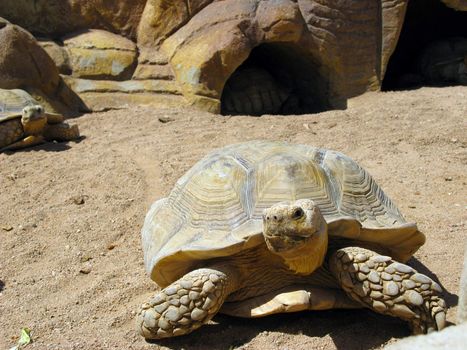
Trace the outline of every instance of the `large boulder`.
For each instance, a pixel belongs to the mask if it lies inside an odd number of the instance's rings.
[[[344,0],[340,1],[324,0],[279,0],[271,1],[249,0],[227,0],[208,3],[195,14],[185,11],[181,2],[170,8],[176,15],[169,26],[141,23],[140,28],[152,27],[167,30],[162,35],[161,49],[167,56],[188,103],[218,113],[223,89],[228,79],[249,56],[254,49],[264,44],[272,44],[283,60],[282,66],[295,66],[289,74],[293,79],[298,79],[296,86],[310,85],[309,80],[320,81],[321,86],[309,89],[325,94],[326,104],[335,108],[345,106],[345,99],[369,90],[375,90],[380,87],[386,64],[395,47],[402,26],[407,0],[381,0],[381,4],[368,0],[358,1]],[[143,36],[139,32],[138,37],[143,38],[146,45],[152,43],[159,45],[159,41]],[[152,12],[162,14],[159,8],[151,7]],[[273,70],[281,69],[277,65]]]
[[[0,13],[0,17],[6,18],[13,23],[17,24],[35,34],[43,35],[51,37],[57,37],[77,30],[93,28],[102,29],[122,35],[134,39],[136,35],[137,28],[146,2],[146,0],[114,0],[114,1],[102,0],[1,0]]]
[[[35,98],[43,102],[45,105],[50,106],[53,111],[69,114],[74,114],[81,110],[87,110],[84,105],[74,92],[69,89],[60,76],[55,63],[32,35],[25,30],[0,18],[0,41],[2,45],[0,52],[0,88],[7,89],[13,89],[18,88],[26,90]]]
[[[63,39],[64,45],[69,58],[69,66],[72,76],[82,78],[112,80],[130,80],[137,63],[137,53],[136,44],[130,40],[118,35],[102,30],[87,30],[82,32],[71,34]]]

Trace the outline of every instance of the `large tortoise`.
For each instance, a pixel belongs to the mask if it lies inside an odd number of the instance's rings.
[[[440,296],[441,288],[437,283],[404,264],[424,242],[425,238],[414,223],[407,223],[393,203],[365,170],[350,158],[338,152],[301,145],[276,142],[255,141],[229,146],[210,153],[179,179],[169,196],[155,202],[147,214],[142,231],[142,241],[146,268],[150,275],[163,289],[141,307],[137,317],[137,328],[144,337],[156,339],[187,334],[206,323],[218,312],[244,317],[258,317],[281,312],[366,307],[379,313],[407,319],[415,334],[442,329],[445,323],[445,302]]]
[[[0,152],[10,150],[14,150],[39,144],[45,141],[68,141],[76,139],[79,137],[78,125],[71,126],[64,122],[64,117],[59,114],[45,112],[45,109],[30,95],[26,91],[18,89],[9,90],[5,89],[0,89]]]

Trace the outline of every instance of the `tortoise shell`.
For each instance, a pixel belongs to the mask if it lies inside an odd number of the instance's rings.
[[[23,90],[19,89],[0,89],[0,122],[16,118],[21,117],[23,108],[29,106],[39,105],[40,103],[33,98],[30,94]]]
[[[425,237],[414,223],[407,223],[397,208],[368,173],[350,158],[339,152],[302,145],[279,142],[254,141],[232,145],[213,151],[196,164],[178,180],[168,197],[156,201],[149,210],[142,231],[142,240],[146,268],[152,279],[163,288],[208,259],[227,257],[264,243],[262,232],[262,211],[277,202],[303,199],[313,199],[320,209],[328,224],[330,243],[337,238],[349,240],[356,245],[371,245],[401,261],[407,261],[425,241]]]

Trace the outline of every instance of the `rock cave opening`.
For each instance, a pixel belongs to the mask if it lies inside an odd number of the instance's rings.
[[[409,0],[406,15],[397,46],[389,61],[382,85],[382,91],[410,89],[422,86],[467,85],[467,72],[465,68],[467,61],[467,12],[452,9],[439,0]]]
[[[265,114],[275,114],[280,115],[314,113],[331,109],[331,104],[329,100],[329,81],[325,78],[326,74],[324,67],[298,47],[287,43],[260,44],[252,50],[249,56],[233,73],[225,83],[221,99],[221,115],[248,115],[259,116]]]

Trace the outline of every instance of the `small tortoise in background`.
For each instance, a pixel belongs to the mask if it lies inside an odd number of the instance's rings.
[[[77,125],[71,126],[64,122],[64,117],[59,114],[45,112],[44,108],[25,91],[17,89],[11,90],[0,89],[0,152],[10,150],[14,150],[39,144],[45,141],[69,141],[79,138],[79,131]]]
[[[276,313],[337,308],[367,308],[408,321],[415,334],[441,329],[445,326],[446,304],[440,296],[442,289],[435,281],[404,264],[426,240],[414,223],[407,223],[395,206],[369,174],[350,158],[338,152],[301,145],[273,142],[255,141],[229,146],[209,154],[178,180],[169,197],[156,201],[148,212],[142,231],[142,240],[146,268],[150,275],[163,289],[142,306],[137,317],[137,329],[146,338],[157,339],[187,334],[206,323],[218,312],[241,317],[260,317]]]

